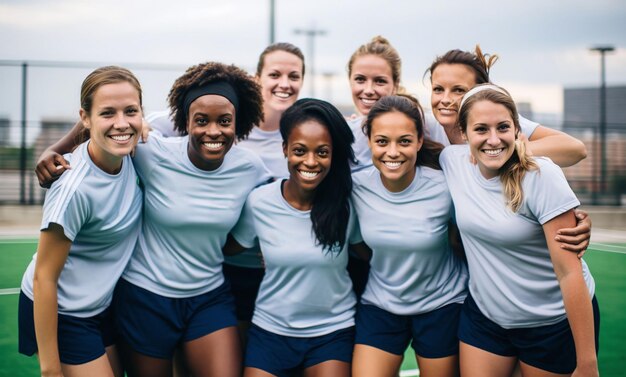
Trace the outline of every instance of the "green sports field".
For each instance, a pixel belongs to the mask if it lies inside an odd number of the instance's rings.
[[[585,257],[596,281],[596,296],[600,305],[601,315],[600,350],[599,357],[600,375],[604,377],[616,377],[626,375],[626,287],[626,244],[606,244],[594,243]],[[17,353],[17,313],[18,291],[22,275],[36,248],[36,241],[31,239],[21,240],[0,240],[0,377],[28,376],[38,376],[38,365],[36,359],[23,356]],[[408,349],[400,376],[418,376],[417,367],[412,353]]]

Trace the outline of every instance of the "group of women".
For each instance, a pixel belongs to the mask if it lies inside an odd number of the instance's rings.
[[[597,375],[598,313],[592,278],[578,253],[587,248],[590,224],[584,213],[573,214],[579,204],[555,162],[566,167],[584,158],[585,147],[573,138],[519,117],[509,93],[489,82],[490,60],[478,48],[475,53],[453,50],[437,58],[429,70],[432,86],[432,114],[425,113],[415,98],[403,93],[398,52],[383,38],[376,37],[353,53],[347,68],[357,115],[346,120],[332,104],[316,99],[297,99],[304,77],[304,58],[298,48],[285,42],[270,46],[261,54],[255,78],[234,67],[213,62],[192,66],[175,82],[169,94],[169,115],[148,119],[155,129],[144,143],[137,144],[142,130],[141,88],[131,72],[119,67],[102,67],[85,78],[81,94],[81,120],[74,130],[42,156],[36,169],[41,184],[53,183],[46,197],[39,248],[23,279],[20,301],[20,352],[39,356],[42,375],[91,375],[170,376],[177,349],[192,376],[396,376],[407,345],[413,346],[422,376],[510,376],[517,364],[524,375]],[[367,277],[348,271],[349,263],[360,258],[365,261]],[[467,260],[452,251],[460,231]],[[59,156],[75,147],[77,134],[90,136],[70,154]]]

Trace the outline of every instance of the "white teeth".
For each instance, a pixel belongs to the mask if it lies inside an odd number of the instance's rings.
[[[487,149],[483,150],[485,153],[491,156],[495,156],[501,153],[504,149],[502,148],[498,149]]]
[[[361,100],[363,103],[367,105],[371,105],[375,104],[377,100],[375,99],[371,99],[361,98]]]
[[[316,172],[304,171],[300,170],[298,171],[303,177],[311,179],[316,177],[319,173],[320,172]]]
[[[401,167],[400,166],[402,162],[394,161],[383,161],[383,164],[389,168],[391,169],[395,169],[399,167]]]
[[[456,113],[456,110],[452,109],[444,108],[440,109],[439,108],[439,112],[443,114],[451,114]]]
[[[130,134],[126,134],[124,135],[111,135],[110,137],[116,141],[126,141],[130,139],[131,137],[131,135]]]
[[[210,149],[215,149],[219,148],[224,144],[221,142],[207,142],[203,143],[204,146]]]
[[[291,94],[290,93],[282,92],[274,92],[273,94],[278,97],[281,98],[285,99],[290,97]]]

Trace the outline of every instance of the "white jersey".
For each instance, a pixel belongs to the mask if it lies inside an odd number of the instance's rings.
[[[284,154],[282,146],[282,137],[279,129],[272,131],[265,131],[255,126],[251,131],[247,138],[238,142],[237,145],[253,152],[259,156],[275,179],[284,178],[289,176],[287,165],[287,159]]]
[[[152,129],[158,131],[162,136],[167,137],[173,137],[180,136],[179,132],[174,129],[174,125],[170,117],[168,110],[149,113],[145,118],[146,121]]]
[[[237,146],[252,151],[260,157],[273,179],[288,177],[287,160],[283,153],[282,142],[282,137],[279,130],[271,131],[266,131],[262,130],[258,127],[253,127],[246,139],[237,142]],[[252,268],[262,268],[262,261],[259,248],[255,246],[237,255],[225,257],[225,263],[241,267]],[[169,117],[169,111],[160,111],[150,114],[146,118],[151,127],[165,137],[174,137],[179,135],[173,128],[173,124]]]
[[[281,192],[281,181],[277,181],[256,189],[250,194],[238,223],[232,231],[234,238],[244,247],[252,247],[257,237],[263,254],[266,269],[256,302],[252,323],[270,332],[286,336],[301,337],[315,337],[353,326],[356,300],[347,268],[348,254],[347,250],[350,236],[354,227],[354,216],[350,216],[346,243],[341,250],[324,250],[318,243],[312,230],[310,211],[299,211],[287,203]]]
[[[136,243],[141,224],[142,195],[137,177],[129,155],[123,159],[121,171],[114,175],[108,174],[95,165],[89,156],[87,149],[88,141],[77,147],[73,153],[64,156],[73,168],[66,171],[51,187],[46,196],[43,209],[43,217],[40,229],[47,230],[52,222],[59,225],[63,228],[64,235],[72,242],[68,256],[58,280],[58,313],[84,318],[94,316],[105,310],[110,304],[114,287],[127,264]],[[21,289],[28,298],[33,299],[33,280],[37,254],[35,254],[22,279]]]
[[[362,131],[362,125],[365,119],[362,115],[357,117],[348,119],[346,121],[350,128],[354,136],[354,144],[352,145],[357,163],[358,164],[351,164],[351,168],[352,172],[363,170],[373,165],[371,152],[368,143],[367,135]]]
[[[271,131],[266,131],[262,130],[258,127],[254,127],[246,139],[241,141],[236,145],[256,153],[262,160],[272,176],[273,179],[285,178],[289,176],[287,165],[287,160],[284,154],[282,146],[282,137],[279,130]],[[241,267],[252,268],[263,268],[260,249],[256,246],[236,255],[225,257],[225,263]]]
[[[444,149],[440,159],[455,206],[457,224],[460,230],[468,261],[470,276],[469,289],[479,308],[485,316],[504,328],[518,328],[544,326],[556,323],[566,318],[560,287],[551,260],[542,225],[559,215],[578,206],[579,202],[569,186],[560,168],[546,158],[534,158],[540,169],[526,172],[522,184],[524,199],[518,214],[507,208],[500,178],[484,179],[477,166],[469,162],[469,148],[465,146],[451,146]],[[586,264],[582,261],[583,273],[590,295],[593,296],[595,285]]]
[[[464,263],[454,256],[448,242],[448,226],[452,213],[452,201],[442,172],[431,168],[417,166],[414,181],[402,192],[390,192],[384,187],[378,170],[374,167],[353,174],[353,190],[352,199],[357,215],[362,238],[373,251],[368,281],[361,299],[363,303],[371,304],[397,315],[412,315],[426,313],[452,303],[462,303],[466,296],[468,274]]]
[[[254,187],[268,180],[269,176],[262,162],[255,154],[235,146],[227,153],[221,166],[213,171],[200,170],[188,158],[188,137],[163,138],[153,133],[146,144],[139,144],[134,159],[135,166],[144,186],[144,222],[135,253],[122,277],[135,285],[162,296],[179,298],[196,296],[213,290],[223,283],[222,265],[223,259],[222,249],[229,231],[237,221],[246,198]]]
[[[426,111],[424,115],[425,121],[425,134],[426,138],[439,143],[445,146],[451,145],[449,140],[442,125],[438,123],[432,111]],[[529,139],[539,125],[539,123],[534,122],[523,117],[519,116],[521,132]]]

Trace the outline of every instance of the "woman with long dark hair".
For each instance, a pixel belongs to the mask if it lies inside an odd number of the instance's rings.
[[[355,158],[352,149],[353,135],[339,111],[328,103],[320,100],[304,99],[298,101],[283,114],[280,123],[284,154],[287,158],[289,177],[256,189],[249,196],[239,221],[231,233],[224,252],[233,252],[253,245],[257,238],[263,254],[266,270],[257,299],[245,357],[245,376],[286,376],[294,370],[304,369],[307,376],[349,376],[354,333],[354,307],[356,302],[346,267],[348,259],[347,250],[356,223],[349,201],[352,184],[350,173],[350,163]]]

